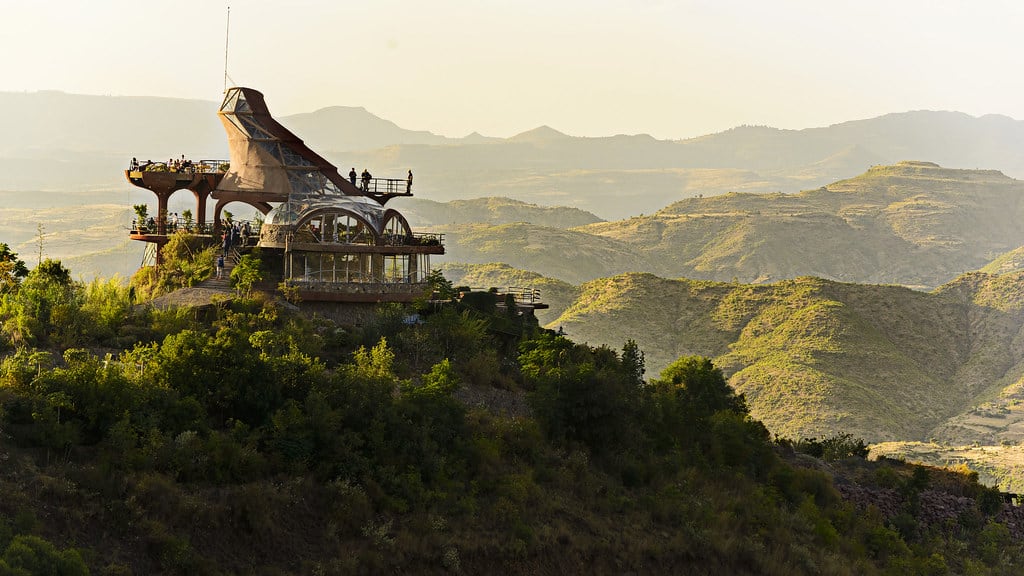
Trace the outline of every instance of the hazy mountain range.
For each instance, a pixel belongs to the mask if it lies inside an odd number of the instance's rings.
[[[572,137],[546,125],[509,138],[490,138],[474,134],[459,139],[403,129],[361,108],[333,107],[280,118],[313,148],[341,167],[369,167],[376,176],[403,175],[408,168],[416,172],[417,196],[440,201],[501,195],[535,203],[571,205],[610,219],[652,212],[683,198],[734,191],[794,191],[816,187],[862,173],[874,164],[889,164],[908,159],[928,160],[948,167],[998,169],[1011,176],[1024,176],[1024,123],[1004,116],[974,117],[955,112],[918,111],[898,113],[819,128],[792,130],[747,126],[688,140],[659,140],[646,135],[621,135],[593,138]],[[85,96],[55,92],[0,93],[0,190],[73,190],[126,187],[121,172],[131,158],[160,160],[185,154],[195,159],[227,157],[226,139],[215,113],[219,102],[150,97]],[[274,94],[266,94],[273,113]]]

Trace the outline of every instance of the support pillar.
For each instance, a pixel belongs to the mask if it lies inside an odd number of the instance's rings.
[[[407,258],[406,282],[418,282],[418,262],[419,256],[416,254],[411,254],[405,257]]]

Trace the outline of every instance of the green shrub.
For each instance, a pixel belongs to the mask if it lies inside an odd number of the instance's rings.
[[[78,551],[71,549],[60,551],[51,543],[37,536],[25,535],[19,535],[14,537],[3,553],[2,560],[14,574],[19,574],[20,569],[24,574],[37,575],[70,576],[87,576],[89,571]],[[4,567],[0,565],[0,571]]]

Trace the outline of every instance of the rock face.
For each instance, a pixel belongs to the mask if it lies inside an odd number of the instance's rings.
[[[884,519],[893,520],[900,514],[913,510],[913,516],[917,523],[917,527],[922,531],[935,529],[944,530],[974,516],[985,518],[978,509],[978,503],[975,499],[964,496],[958,496],[942,490],[923,490],[916,496],[917,502],[913,505],[908,497],[893,489],[846,483],[839,483],[835,486],[843,498],[855,505],[857,509],[863,512],[871,508],[876,508]],[[1005,526],[1014,540],[1024,539],[1024,507],[1006,501],[996,513],[990,519]]]

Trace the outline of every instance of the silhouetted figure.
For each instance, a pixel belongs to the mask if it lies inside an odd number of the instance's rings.
[[[369,190],[369,187],[372,176],[367,169],[364,169],[362,175],[363,191],[365,192]]]
[[[350,170],[349,175],[349,179],[352,185],[356,187],[357,174],[354,168],[354,167]]]
[[[411,193],[411,189],[413,181],[413,174],[411,170],[408,171],[407,184],[407,193]]]

